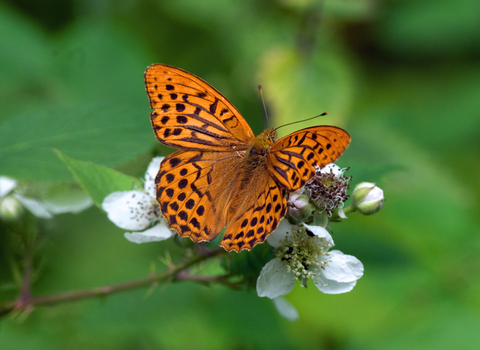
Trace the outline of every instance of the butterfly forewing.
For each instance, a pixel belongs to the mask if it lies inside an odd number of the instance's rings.
[[[151,108],[156,109],[151,114],[151,123],[158,140],[168,146],[184,149],[227,151],[234,149],[240,150],[245,149],[250,141],[254,136],[250,128],[238,111],[228,100],[215,89],[203,80],[181,69],[165,65],[156,64],[149,67],[145,73],[145,85]]]
[[[318,166],[322,168],[326,165],[337,160],[350,143],[350,135],[344,130],[334,126],[323,125],[300,130],[284,137],[274,142],[267,158],[267,167],[268,171],[282,188],[288,191],[294,191],[302,187],[314,174],[314,166]]]

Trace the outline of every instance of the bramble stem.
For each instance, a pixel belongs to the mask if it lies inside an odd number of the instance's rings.
[[[0,307],[0,317],[14,311],[22,311],[29,310],[36,306],[53,305],[61,303],[91,298],[105,296],[111,294],[143,287],[170,279],[175,280],[177,274],[190,267],[196,264],[210,259],[225,252],[223,249],[218,249],[208,253],[210,254],[197,256],[186,260],[176,265],[169,266],[166,271],[148,276],[144,278],[112,285],[82,290],[65,292],[49,295],[34,297],[30,297],[29,287],[30,281],[25,281],[31,274],[30,268],[26,267],[24,278],[24,285],[18,299],[14,301],[7,302]],[[187,279],[195,280],[192,277]]]

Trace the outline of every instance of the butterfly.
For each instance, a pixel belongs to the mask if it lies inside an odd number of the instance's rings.
[[[256,137],[240,113],[220,92],[200,78],[182,69],[162,64],[154,64],[145,71],[145,85],[151,108],[151,123],[157,140],[170,147],[179,149],[163,159],[155,180],[156,196],[161,211],[171,229],[175,229],[181,237],[190,237],[194,242],[211,241],[226,227],[223,238],[220,244],[227,251],[251,250],[256,244],[264,242],[267,236],[275,230],[287,211],[287,195],[303,186],[315,173],[315,166],[322,167],[336,160],[350,143],[350,135],[344,130],[334,126],[323,125],[305,128],[275,141],[276,131],[268,128]]]

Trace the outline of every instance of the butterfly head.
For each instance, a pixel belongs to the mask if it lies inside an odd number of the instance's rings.
[[[250,145],[247,151],[247,155],[252,157],[265,155],[268,151],[272,143],[275,141],[276,131],[271,129],[266,129],[264,131],[251,141]]]
[[[267,139],[269,140],[270,144],[272,144],[276,139],[276,129],[265,129],[263,133],[261,134],[265,134]]]

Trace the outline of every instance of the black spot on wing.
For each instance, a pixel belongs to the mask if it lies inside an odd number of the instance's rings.
[[[210,112],[210,113],[215,114],[218,104],[218,98],[215,98],[215,99],[214,103],[211,104],[209,108]]]

